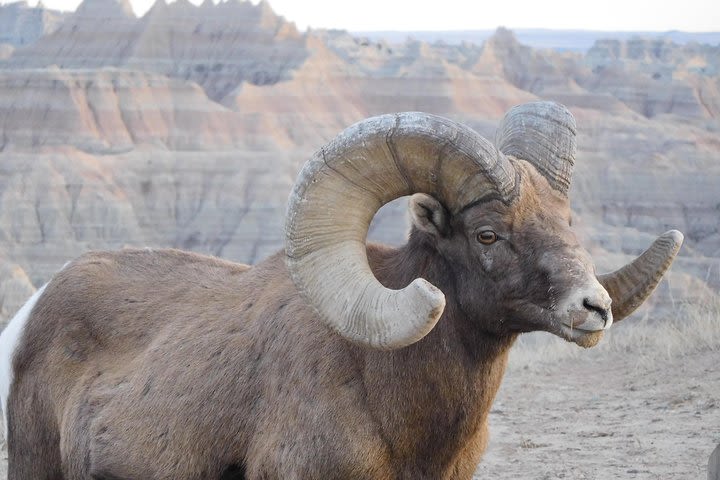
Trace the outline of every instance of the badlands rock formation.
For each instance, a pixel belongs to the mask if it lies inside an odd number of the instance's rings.
[[[66,15],[61,12],[45,8],[41,1],[36,7],[31,7],[23,0],[0,6],[0,45],[5,44],[15,46],[29,45],[43,36],[55,31],[63,21]]]
[[[716,119],[720,114],[720,107],[718,93],[720,73],[720,48],[691,43],[680,47],[668,41],[636,38],[625,42],[610,40],[598,42],[587,54],[586,63],[592,70],[592,75],[585,74],[579,83],[592,91],[609,93],[637,112],[647,117],[653,117],[663,114],[676,114],[687,117]]]
[[[482,45],[376,41],[337,31],[300,32],[266,4],[234,0],[195,6],[183,0],[168,4],[161,0],[143,17],[137,18],[126,0],[87,0],[56,29],[28,44],[0,47],[0,260],[0,317],[7,317],[33,288],[39,286],[70,258],[90,248],[118,248],[126,245],[173,246],[220,255],[241,262],[254,262],[283,246],[282,224],[286,198],[299,166],[313,151],[345,127],[369,115],[402,110],[423,110],[464,121],[491,139],[499,117],[512,105],[540,98],[559,100],[569,106],[579,122],[579,154],[572,194],[578,228],[598,259],[600,271],[612,268],[643,249],[655,235],[673,226],[686,232],[687,241],[672,278],[660,287],[673,293],[658,300],[698,298],[720,290],[720,239],[718,186],[720,182],[720,47],[641,40],[599,42],[586,54],[534,49],[519,43],[511,31],[500,29]],[[383,208],[371,229],[372,238],[396,243],[402,240],[407,225],[402,201]]]
[[[233,0],[215,5],[210,0],[198,7],[185,0],[176,1],[168,5],[164,0],[157,0],[153,7],[140,19],[136,18],[127,0],[86,0],[55,32],[40,39],[31,46],[14,52],[10,64],[14,67],[42,67],[57,65],[62,68],[94,68],[111,66],[156,73],[198,83],[212,99],[219,100],[228,92],[245,81],[255,85],[270,85],[287,78],[290,71],[302,63],[307,56],[303,35],[299,33],[293,24],[276,15],[265,0],[254,6],[248,1]]]
[[[273,147],[275,140],[243,135],[242,119],[227,108],[209,100],[202,88],[196,84],[149,72],[112,68],[90,69],[62,69],[52,66],[44,69],[14,69],[0,70],[0,124],[3,132],[0,148],[9,150],[46,148],[69,145],[84,151],[100,154],[130,151],[139,145],[180,150],[226,149],[238,147],[249,148],[256,146]]]

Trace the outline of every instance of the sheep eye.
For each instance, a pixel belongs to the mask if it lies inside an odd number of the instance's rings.
[[[484,230],[479,232],[477,236],[477,240],[481,243],[487,245],[494,243],[497,239],[497,235],[494,231],[490,230]]]

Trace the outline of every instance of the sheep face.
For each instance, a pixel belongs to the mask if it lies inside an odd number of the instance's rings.
[[[519,195],[510,205],[494,198],[474,203],[452,216],[439,202],[430,196],[420,194],[412,197],[411,208],[414,224],[413,235],[421,235],[432,245],[455,277],[453,294],[459,310],[479,323],[478,327],[494,334],[501,335],[541,330],[547,331],[586,347],[595,345],[602,336],[602,332],[612,325],[611,298],[596,278],[594,265],[589,254],[579,243],[570,225],[571,213],[567,199],[553,190],[532,165],[516,160],[516,168],[520,174]]]

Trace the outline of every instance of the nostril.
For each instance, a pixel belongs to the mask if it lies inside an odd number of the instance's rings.
[[[583,301],[583,306],[587,309],[595,312],[599,314],[606,324],[608,320],[608,309],[600,306],[593,303],[591,299],[586,297]]]

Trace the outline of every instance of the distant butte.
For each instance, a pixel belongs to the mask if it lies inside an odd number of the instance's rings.
[[[0,45],[7,44],[14,47],[32,44],[43,36],[49,34],[59,27],[63,20],[68,14],[59,11],[48,9],[40,2],[34,7],[30,7],[25,0],[0,6]],[[4,56],[0,52],[0,60]]]

